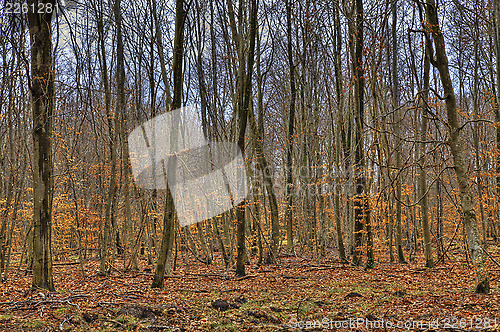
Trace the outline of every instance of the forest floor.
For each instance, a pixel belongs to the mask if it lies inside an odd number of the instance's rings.
[[[408,264],[378,263],[370,270],[343,264],[333,256],[320,261],[297,257],[281,257],[276,265],[248,265],[246,278],[234,278],[234,270],[226,271],[222,264],[205,265],[194,261],[179,265],[173,274],[166,278],[164,289],[150,289],[153,271],[141,261],[141,272],[122,272],[117,268],[110,276],[98,276],[98,261],[85,262],[86,277],[82,277],[80,265],[69,262],[55,262],[54,269],[55,292],[31,289],[31,275],[11,276],[1,287],[0,310],[0,330],[5,331],[278,331],[323,330],[362,331],[366,330],[389,331],[419,330],[424,331],[500,331],[500,270],[492,262],[491,271],[491,292],[488,296],[472,293],[474,273],[465,258],[439,265],[432,269],[423,268],[422,260]],[[498,262],[500,254],[491,248],[490,252]]]

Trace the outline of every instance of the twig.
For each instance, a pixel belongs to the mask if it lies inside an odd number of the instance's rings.
[[[70,316],[61,322],[60,326],[59,324],[59,329],[60,331],[64,331],[64,324],[72,319],[73,315]]]
[[[252,274],[254,275],[247,275],[240,277],[235,278],[236,281],[238,281],[246,279],[253,278],[259,276],[256,274]]]

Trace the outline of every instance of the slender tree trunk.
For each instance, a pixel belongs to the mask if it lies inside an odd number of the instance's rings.
[[[353,65],[355,98],[355,152],[354,156],[355,172],[355,187],[354,210],[354,235],[353,264],[357,266],[361,264],[362,256],[361,247],[363,234],[362,233],[364,225],[366,221],[367,212],[365,187],[364,160],[364,149],[363,145],[364,125],[364,74],[362,59],[363,55],[363,44],[364,40],[363,35],[364,16],[363,7],[363,0],[356,0],[356,29],[354,35],[350,38],[354,38],[355,47],[355,52],[353,60]],[[371,260],[366,264],[374,264]]]
[[[243,95],[239,98],[240,102],[238,106],[238,121],[238,145],[243,155],[245,148],[245,135],[251,95],[252,97],[252,77],[254,62],[255,43],[257,28],[257,19],[258,5],[257,0],[251,0],[249,14],[250,18],[249,33],[249,40],[250,44],[246,61],[246,71],[241,72],[240,78],[243,84],[242,89]],[[245,276],[245,240],[246,224],[245,215],[246,201],[245,199],[236,207],[237,225],[237,251],[236,276]],[[242,51],[241,52],[239,62],[245,61]],[[240,25],[240,35],[244,34]],[[240,38],[240,43],[244,42]],[[242,19],[240,14],[240,20]]]
[[[473,128],[473,141],[475,152],[475,168],[477,187],[479,198],[479,207],[482,226],[482,240],[485,250],[487,246],[487,231],[483,200],[483,194],[482,171],[483,167],[481,166],[480,147],[479,137],[480,133],[479,110],[479,68],[479,37],[480,39],[478,16],[475,14],[474,20],[473,37],[474,35],[473,48],[474,56],[473,79],[473,114],[475,122]],[[474,1],[476,9],[479,6],[478,1]]]
[[[424,241],[424,254],[426,261],[426,267],[433,268],[434,264],[432,254],[432,247],[429,220],[429,210],[426,173],[426,147],[428,119],[427,118],[430,71],[430,46],[431,40],[425,35],[425,44],[426,42],[425,53],[423,75],[422,107],[420,136],[421,144],[420,148],[421,152],[420,160],[419,183],[419,199],[421,199],[421,213]]]
[[[121,0],[115,0],[114,11],[117,32],[116,41],[116,49],[117,59],[116,66],[117,86],[116,117],[117,130],[119,138],[119,142],[121,147],[122,171],[122,180],[124,195],[124,229],[123,227],[124,250],[127,243],[132,243],[133,239],[131,219],[131,212],[129,186],[129,158],[128,143],[126,139],[127,130],[126,129],[126,112],[125,107],[126,103],[125,88],[125,71],[124,48],[122,29]],[[119,229],[115,229],[117,237],[119,233]],[[116,204],[116,194],[115,196],[115,206]]]
[[[167,266],[167,260],[172,250],[175,231],[175,223],[176,213],[172,194],[168,185],[166,185],[166,197],[164,213],[162,242],[156,267],[155,274],[151,287],[154,288],[163,288],[165,270]],[[174,95],[171,107],[172,111],[182,107],[182,97],[183,85],[182,70],[183,52],[184,26],[186,14],[183,5],[183,0],[176,0],[175,29],[173,59],[172,68],[174,80]],[[175,169],[177,161],[176,158],[169,158],[167,171]],[[176,138],[171,139],[171,144],[176,145]],[[172,133],[178,132],[173,129]]]
[[[341,158],[343,149],[342,144],[341,130],[344,121],[343,117],[344,107],[343,82],[342,71],[342,34],[340,22],[339,8],[340,4],[338,0],[334,5],[334,17],[335,51],[335,72],[336,94],[338,106],[338,112],[335,125],[335,156],[336,172],[334,182],[334,210],[336,230],[338,248],[339,252],[339,256],[342,262],[347,262],[343,240],[341,210],[340,200],[341,196],[340,179],[342,171],[340,160]]]
[[[52,275],[51,238],[52,214],[53,182],[52,174],[53,170],[52,149],[52,121],[55,95],[54,90],[54,72],[52,52],[52,12],[44,12],[40,14],[28,11],[28,22],[31,41],[31,85],[33,128],[33,176],[34,198],[33,233],[33,285],[53,291],[55,290]],[[29,0],[28,5],[38,6],[38,1]],[[51,0],[43,3],[54,5],[55,1]]]
[[[496,133],[496,171],[497,175],[496,180],[496,185],[497,203],[500,199],[500,69],[499,71],[500,65],[500,0],[493,0],[494,16],[495,30],[494,37],[496,53],[496,84],[497,82],[496,91],[496,101],[494,109],[495,111]]]
[[[105,275],[109,270],[111,266],[107,266],[108,262],[109,247],[112,237],[112,226],[111,224],[113,204],[113,199],[115,195],[116,187],[116,151],[115,132],[113,128],[113,115],[111,109],[111,94],[109,84],[105,42],[104,27],[102,8],[96,9],[98,17],[97,27],[99,39],[99,53],[101,64],[101,73],[104,87],[105,101],[105,108],[109,137],[109,144],[111,163],[110,167],[109,186],[106,201],[103,232],[101,246],[100,273]]]
[[[261,135],[261,131],[258,130],[253,110],[248,113],[248,115],[250,122],[250,127],[253,134],[253,143],[256,154],[256,160],[258,169],[262,174],[265,188],[269,198],[271,217],[272,238],[271,249],[267,257],[267,263],[276,263],[277,253],[278,255],[279,237],[279,220],[277,199],[274,190],[273,178],[269,166],[268,168],[267,160],[264,154],[263,146],[263,138]]]
[[[288,130],[287,137],[288,145],[286,155],[286,165],[285,169],[286,173],[286,206],[285,217],[287,228],[287,249],[290,253],[294,250],[293,245],[293,216],[292,212],[293,200],[293,174],[292,170],[293,154],[293,138],[294,132],[295,112],[296,90],[294,73],[295,69],[292,50],[292,16],[291,0],[286,0],[287,32],[287,52],[290,81],[290,103],[288,123]]]
[[[397,64],[398,58],[397,54],[398,50],[397,45],[397,1],[394,1],[392,7],[392,88],[392,106],[394,110],[394,131],[396,142],[396,147],[395,151],[396,157],[396,168],[398,172],[401,168],[401,148],[402,148],[400,135],[401,119],[399,105],[399,95],[398,72]],[[402,175],[398,173],[396,180],[395,196],[396,200],[396,247],[398,255],[398,259],[400,263],[405,263],[405,259],[402,247],[402,227],[401,223],[402,215],[402,208],[401,204],[402,194],[402,183],[401,179]]]
[[[426,9],[427,21],[424,27],[425,31],[431,34],[434,41],[436,60],[431,59],[431,62],[439,71],[445,99],[448,122],[448,128],[450,137],[449,142],[451,152],[453,156],[454,167],[457,178],[462,208],[463,220],[466,230],[470,255],[476,270],[476,278],[475,291],[478,293],[489,293],[490,287],[490,283],[489,272],[485,262],[486,256],[480,242],[477,224],[477,220],[474,208],[474,200],[471,186],[469,182],[463,144],[460,138],[460,127],[457,109],[456,108],[456,99],[449,71],[448,60],[445,49],[445,43],[443,34],[438,25],[438,18],[436,5],[434,0],[426,0]]]

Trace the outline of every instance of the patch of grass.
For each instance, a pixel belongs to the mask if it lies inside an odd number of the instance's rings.
[[[373,288],[372,288],[368,286],[365,287],[361,286],[356,286],[353,291],[359,293],[363,295],[372,295],[373,293]]]
[[[238,326],[231,322],[214,322],[210,324],[211,329],[214,331],[239,331]]]
[[[66,313],[70,308],[68,307],[62,307],[58,308],[54,311],[56,315],[62,315]]]
[[[46,326],[44,325],[46,325],[44,321],[37,319],[32,319],[34,320],[30,320],[24,323],[23,322],[23,327],[31,328],[35,329],[39,329]]]
[[[131,316],[124,315],[120,315],[120,316],[116,318],[116,321],[120,323],[129,325],[130,324],[136,325],[139,321],[139,319],[135,317]]]
[[[301,317],[307,316],[314,313],[317,309],[317,305],[310,301],[304,301],[297,304],[297,305],[295,310],[298,312],[298,316]]]
[[[357,305],[359,312],[363,313],[370,312],[373,307],[373,304],[371,303],[361,303]]]
[[[425,296],[428,292],[422,290],[418,290],[410,293],[413,295],[416,296]]]
[[[380,300],[380,302],[386,303],[390,303],[394,301],[395,297],[396,296],[390,295],[388,296],[382,297]]]

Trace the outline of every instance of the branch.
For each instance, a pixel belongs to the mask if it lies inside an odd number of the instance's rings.
[[[438,99],[442,100],[446,100],[447,98],[446,94],[445,97],[441,97],[435,89],[431,87],[429,87],[429,90],[433,92]]]
[[[484,122],[489,123],[493,125],[495,125],[495,122],[490,120],[484,119],[478,119],[474,120],[469,120],[464,123],[461,127],[459,127],[457,131],[460,132],[467,124],[472,123]]]

